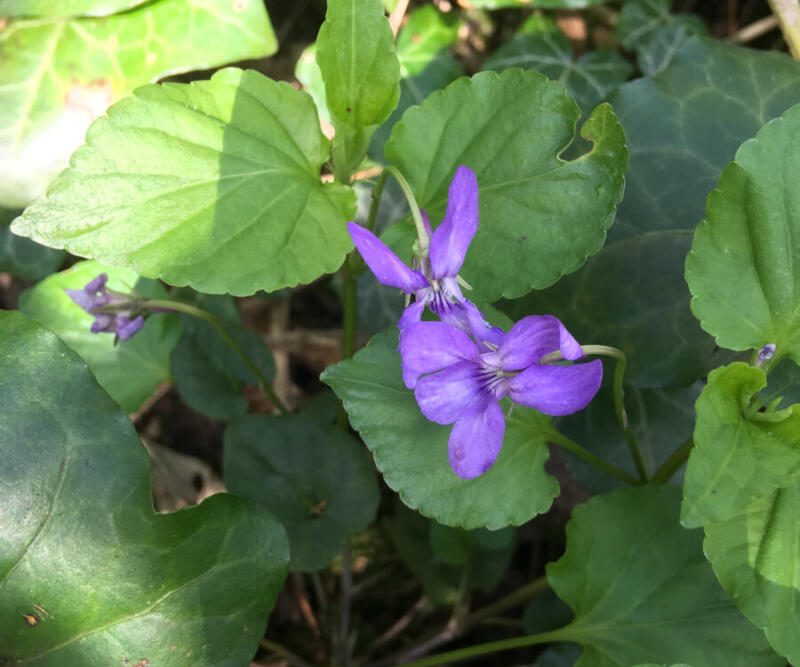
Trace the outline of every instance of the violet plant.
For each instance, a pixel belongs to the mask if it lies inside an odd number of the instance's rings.
[[[316,43],[297,63],[302,90],[249,69],[226,68],[193,83],[147,83],[168,72],[272,53],[278,47],[261,3],[81,0],[61,4],[0,2],[0,127],[0,205],[23,209],[0,239],[0,267],[39,281],[21,296],[18,311],[0,311],[0,665],[244,666],[277,657],[290,665],[433,667],[487,655],[494,665],[524,662],[605,667],[664,665],[763,667],[800,664],[796,522],[800,461],[800,276],[800,65],[784,53],[751,50],[710,38],[697,15],[672,14],[669,0],[612,2],[547,0],[469,77],[449,49],[476,22],[459,8],[420,3],[387,16],[380,0],[330,0]],[[178,512],[154,513],[144,436],[153,457],[152,433],[141,422],[166,386],[224,436],[223,473],[226,490]],[[277,380],[280,370],[263,338],[244,324],[235,297],[286,305],[302,288],[335,291],[341,306],[341,358],[320,372],[326,390],[303,404]],[[576,59],[551,10],[570,6],[590,23],[613,16],[619,50],[592,50]],[[73,59],[51,61],[52,83],[31,88],[29,66],[49,42]],[[92,107],[43,161],[41,147],[52,143],[59,113],[73,114],[76,98]],[[148,48],[143,63],[107,65],[98,52],[142,43]],[[785,7],[769,2],[795,57],[800,41]],[[186,26],[213,38],[205,60],[185,38]],[[393,605],[401,578],[414,589],[408,612]],[[565,548],[547,536],[566,512]],[[56,273],[64,251],[84,260]],[[57,173],[93,119],[65,172]],[[536,567],[514,568],[532,552]],[[526,524],[555,507],[547,523]]]

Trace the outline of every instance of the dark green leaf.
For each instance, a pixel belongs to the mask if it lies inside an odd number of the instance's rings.
[[[130,270],[107,267],[91,261],[79,263],[67,270],[50,276],[23,294],[20,301],[20,310],[57,334],[64,342],[84,359],[102,387],[128,413],[134,412],[151,396],[158,385],[170,379],[169,356],[180,336],[180,323],[174,315],[156,314],[149,317],[142,330],[129,340],[114,346],[114,335],[107,333],[94,334],[89,330],[94,317],[74,303],[64,289],[80,289],[103,271],[109,275],[109,288],[128,293],[133,289],[139,294],[152,298],[163,298],[167,294],[158,283],[140,278]]]
[[[548,565],[547,578],[554,590],[575,612],[575,621],[554,633],[554,639],[581,643],[585,649],[577,667],[624,667],[646,661],[674,662],[683,661],[701,665],[724,665],[728,667],[778,667],[783,661],[771,653],[761,633],[743,618],[732,601],[720,587],[703,555],[701,532],[683,530],[678,523],[679,489],[669,486],[647,487],[621,489],[607,496],[599,496],[576,508],[567,529],[567,552],[557,563]]]
[[[766,343],[776,344],[776,359],[787,355],[800,365],[800,271],[795,268],[800,262],[800,176],[800,105],[796,105],[760,130],[754,139],[743,144],[732,163],[723,172],[717,189],[709,196],[705,220],[698,227],[686,264],[686,279],[692,294],[692,310],[705,330],[714,336],[720,346],[735,350],[759,349]]]
[[[321,377],[343,401],[353,427],[358,431],[373,454],[376,465],[389,487],[397,491],[408,506],[443,524],[467,529],[482,527],[493,529],[520,524],[549,508],[558,490],[558,483],[543,470],[548,454],[546,439],[550,428],[548,418],[530,409],[515,407],[513,415],[507,419],[503,448],[497,462],[486,474],[471,480],[460,479],[448,464],[447,443],[451,427],[438,425],[425,419],[420,412],[412,392],[406,389],[402,381],[396,333],[377,334],[368,346],[357,353],[353,359],[328,367]]]
[[[166,75],[196,69],[206,69],[242,59],[263,57],[277,51],[277,43],[261,0],[160,0],[108,18],[67,19],[54,21],[14,21],[0,31],[0,161],[0,205],[24,207],[40,195],[65,167],[72,152],[82,144],[88,126],[113,103],[137,87]],[[72,2],[37,0],[35,6],[68,9]]]
[[[17,212],[0,208],[0,272],[8,272],[17,277],[33,281],[38,280],[56,271],[62,264],[65,256],[63,252],[47,248],[29,240],[15,235],[10,231],[9,224],[21,211]]]
[[[335,425],[324,425],[301,414],[277,417],[248,416],[231,423],[225,433],[224,467],[226,484],[231,491],[265,506],[284,524],[288,533],[291,549],[291,569],[307,571],[323,568],[340,552],[348,535],[364,528],[374,519],[379,499],[377,483],[368,456],[356,440]]]
[[[0,518],[0,637],[0,662],[36,666],[151,664],[175,667],[229,667],[246,664],[257,648],[269,612],[282,585],[290,556],[283,528],[262,508],[227,494],[216,495],[195,508],[157,517],[152,508],[148,457],[129,421],[96,383],[83,362],[54,335],[17,312],[0,312],[0,400],[5,410],[0,426],[0,492],[4,505]]]
[[[248,403],[243,393],[245,386],[258,386],[258,379],[212,325],[205,321],[188,316],[184,318],[183,333],[171,356],[171,367],[176,387],[188,405],[199,412],[213,418],[229,420],[242,415],[247,411]],[[241,326],[233,300],[229,297],[205,297],[199,301],[198,306],[213,313],[221,320],[226,331],[269,381],[275,373],[274,360],[258,334]]]
[[[344,185],[319,183],[320,166],[328,159],[328,142],[321,133],[312,99],[285,83],[277,83],[256,72],[227,69],[216,73],[210,81],[145,86],[115,106],[91,128],[87,144],[76,152],[70,169],[12,226],[16,232],[50,245],[133,269],[148,277],[160,277],[172,284],[194,286],[198,291],[242,295],[304,283],[337,269],[352,246],[344,224],[352,211],[352,190]]]
[[[622,129],[608,105],[598,107],[582,127],[581,136],[594,142],[592,151],[569,163],[558,156],[573,139],[579,109],[563,88],[537,73],[512,69],[499,74],[490,71],[460,79],[407,112],[393,130],[385,155],[408,178],[420,205],[428,211],[434,223],[442,218],[449,184],[458,165],[465,164],[476,172],[480,189],[481,224],[464,265],[463,276],[474,287],[479,300],[492,301],[504,295],[511,297],[521,296],[533,288],[543,288],[582,265],[602,244],[621,195],[627,154]]]
[[[800,405],[769,413],[759,413],[751,405],[752,397],[766,385],[766,379],[762,370],[742,363],[736,363],[712,372],[707,385],[697,403],[697,422],[694,435],[695,446],[690,456],[685,477],[682,523],[688,527],[702,526],[710,522],[725,521],[746,508],[750,500],[771,493],[773,489],[790,484],[800,470]]]

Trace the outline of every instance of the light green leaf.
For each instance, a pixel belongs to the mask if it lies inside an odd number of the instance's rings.
[[[737,363],[712,371],[707,385],[697,402],[697,422],[694,435],[695,446],[689,458],[685,478],[682,523],[688,527],[702,526],[710,522],[725,521],[744,509],[750,500],[770,493],[776,488],[786,486],[800,470],[800,404],[777,412],[759,413],[751,404],[752,397],[766,385],[766,379],[762,370],[742,363]]]
[[[800,533],[797,519],[800,508],[800,486],[796,478],[785,488],[771,489],[764,488],[764,494],[750,500],[747,507],[723,523],[713,523],[705,526],[706,539],[704,545],[705,552],[723,586],[737,602],[741,610],[755,626],[764,629],[768,640],[775,650],[794,664],[800,662],[800,640],[797,629],[800,618],[800,583],[797,576],[797,564],[800,557]]]
[[[291,570],[310,571],[325,567],[341,550],[349,534],[366,528],[375,517],[379,499],[378,489],[373,469],[366,453],[355,439],[335,425],[324,425],[301,414],[277,417],[247,416],[229,424],[225,434],[224,465],[226,486],[233,492],[263,505],[286,526],[291,548]]]
[[[704,329],[714,336],[720,346],[735,350],[759,349],[768,342],[777,345],[776,358],[787,355],[800,365],[800,271],[795,268],[800,262],[800,172],[800,105],[795,105],[780,118],[769,123],[738,150],[734,162],[723,171],[717,189],[709,196],[705,220],[698,227],[686,264],[686,278],[692,293],[692,309]]]
[[[97,384],[84,363],[54,335],[17,312],[0,312],[0,400],[5,410],[0,426],[0,494],[4,500],[0,519],[0,639],[0,662],[41,667],[94,664],[101,665],[145,664],[178,667],[227,667],[246,664],[257,648],[269,612],[282,585],[290,555],[284,529],[262,508],[227,494],[218,494],[196,507],[164,516],[153,513],[148,457],[129,421]]]
[[[544,30],[531,34],[517,34],[512,40],[495,51],[484,63],[483,69],[500,71],[513,67],[536,70],[559,82],[576,100],[581,110],[587,113],[627,79],[633,69],[630,63],[618,53],[609,51],[591,51],[575,60],[571,44],[564,34],[556,29],[548,31]]]
[[[151,281],[141,279],[131,270],[103,266],[94,261],[81,262],[62,272],[50,276],[23,294],[20,300],[20,310],[55,333],[86,362],[99,383],[125,412],[133,413],[150,397],[158,385],[170,379],[169,357],[180,335],[180,323],[174,315],[158,314],[150,316],[142,330],[129,340],[114,346],[114,335],[106,333],[94,334],[89,330],[94,317],[77,306],[66,293],[64,289],[80,289],[103,271],[109,275],[109,289],[125,292],[135,291],[150,298],[162,298],[167,295],[161,286]]]
[[[700,665],[724,665],[728,667],[778,667],[784,663],[770,651],[761,633],[741,616],[732,601],[720,587],[703,555],[700,532],[683,530],[678,523],[679,492],[676,487],[645,487],[620,489],[607,496],[599,496],[576,508],[567,527],[567,548],[564,557],[547,567],[547,578],[553,589],[575,612],[575,621],[554,633],[554,640],[578,642],[584,646],[584,652],[576,667],[624,667],[646,661],[687,662]]]
[[[694,14],[671,14],[672,0],[626,0],[620,12],[616,29],[617,37],[625,48],[636,51],[639,65],[644,74],[651,76],[665,68],[683,42],[693,35],[705,35],[709,31],[700,17]]]
[[[17,277],[27,280],[36,281],[56,271],[62,264],[65,256],[63,252],[47,248],[29,240],[15,235],[10,230],[9,224],[21,211],[17,212],[0,208],[0,272],[8,272]]]
[[[398,492],[406,505],[443,524],[467,529],[483,527],[494,529],[520,524],[547,510],[558,492],[558,483],[543,469],[549,455],[546,444],[549,428],[549,419],[530,409],[516,407],[511,417],[507,419],[503,448],[494,466],[482,476],[471,480],[460,479],[449,466],[447,448],[450,427],[438,425],[425,419],[419,410],[412,392],[406,389],[402,380],[396,333],[377,334],[368,346],[357,353],[353,359],[328,367],[322,375],[322,380],[330,385],[343,402],[353,427],[358,431],[373,454],[378,469],[389,487]]]
[[[51,22],[16,20],[0,30],[0,159],[0,205],[23,208],[40,195],[68,163],[69,156],[83,142],[88,126],[111,104],[140,85],[167,75],[195,69],[209,69],[233,61],[267,56],[277,50],[277,43],[261,0],[160,0],[108,18],[67,19]],[[46,3],[55,6],[62,2]]]
[[[336,131],[333,147],[334,167],[344,181],[363,160],[375,129],[391,114],[399,99],[400,66],[395,52],[394,39],[380,0],[329,0],[326,17],[318,35],[317,46],[318,61],[325,83],[327,103]]]
[[[331,117],[327,105],[325,86],[317,60],[316,44],[312,44],[302,52],[296,64],[294,73],[295,77],[302,85],[304,90],[310,94],[316,106],[319,117],[322,123],[331,124]]]
[[[183,400],[193,409],[214,419],[230,420],[245,414],[249,403],[244,395],[245,386],[258,386],[258,379],[234,350],[230,347],[216,328],[208,322],[189,316],[183,316],[183,332],[171,356],[171,368],[175,385]],[[233,299],[229,297],[205,297],[198,295],[195,299],[196,305],[218,317],[227,333],[255,364],[267,379],[271,380],[275,372],[274,360],[271,353],[257,333],[241,326],[239,316]]]
[[[64,17],[89,15],[90,16],[103,16],[130,9],[144,3],[147,0],[59,0],[55,2],[51,0],[0,0],[0,17]]]
[[[409,109],[395,126],[385,156],[408,178],[420,205],[428,211],[434,222],[442,219],[449,184],[458,165],[466,165],[476,172],[480,190],[480,226],[464,264],[463,277],[474,287],[479,300],[493,301],[501,296],[518,297],[535,288],[542,288],[580,267],[602,244],[622,192],[627,153],[623,131],[609,105],[598,106],[582,127],[581,135],[595,143],[591,151],[577,160],[563,161],[558,155],[572,142],[579,109],[563,88],[535,72],[512,69],[502,73],[486,72],[458,80],[420,105]]]
[[[674,450],[691,437],[695,420],[694,403],[700,392],[702,386],[699,382],[687,388],[646,389],[626,386],[624,394],[629,422],[638,441],[646,471],[651,476]],[[625,440],[615,413],[611,386],[612,364],[606,364],[606,384],[583,411],[560,420],[557,424],[559,430],[608,462],[616,465],[633,476],[637,475],[628,444]],[[623,484],[619,480],[606,474],[565,450],[564,455],[569,469],[581,485],[592,493],[607,492]]]
[[[312,99],[285,83],[277,83],[256,72],[227,69],[216,73],[210,81],[144,86],[109,110],[109,115],[93,125],[86,145],[76,152],[70,169],[13,226],[14,231],[49,245],[135,270],[141,275],[193,287],[201,292],[246,295],[261,289],[269,291],[310,281],[339,267],[352,245],[344,224],[352,210],[353,191],[344,185],[319,183],[320,167],[328,158],[328,142],[321,133]]]
[[[752,50],[694,37],[682,46],[669,67],[656,76],[626,83],[610,99],[625,129],[631,156],[624,197],[606,245],[596,258],[570,280],[568,293],[561,283],[542,295],[531,295],[520,308],[527,313],[546,312],[550,304],[561,303],[558,313],[571,329],[573,320],[595,340],[596,331],[608,331],[608,309],[624,315],[627,302],[639,310],[656,301],[663,310],[664,316],[646,316],[643,323],[630,319],[611,339],[631,352],[632,374],[627,381],[646,387],[688,385],[719,363],[710,358],[714,340],[703,333],[688,311],[689,294],[683,276],[683,263],[688,250],[687,235],[702,217],[706,197],[741,143],[755,134],[762,125],[800,100],[800,65],[784,54]],[[626,246],[617,247],[626,237],[647,236]],[[621,277],[606,280],[599,268]],[[663,234],[670,229],[684,234]]]

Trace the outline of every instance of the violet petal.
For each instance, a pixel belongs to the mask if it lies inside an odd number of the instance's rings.
[[[509,380],[510,394],[514,402],[531,407],[547,415],[560,416],[576,412],[584,408],[596,394],[602,381],[602,363],[599,359],[586,363],[575,364],[570,366],[548,365],[534,365]]]
[[[101,273],[88,283],[85,285],[84,289],[87,293],[92,294],[99,292],[105,291],[107,280],[108,282],[108,275],[105,273]]]
[[[438,371],[461,361],[478,361],[478,349],[466,334],[442,322],[418,322],[402,328],[400,336],[399,349],[402,358],[403,378],[406,385],[410,390],[414,388],[420,376]]]
[[[140,315],[132,319],[120,314],[117,318],[116,325],[116,332],[120,340],[125,341],[137,333],[144,326],[144,317]]]
[[[349,222],[347,226],[352,239],[361,256],[380,282],[385,285],[397,288],[409,294],[428,286],[428,282],[422,274],[410,268],[384,243],[370,231],[355,223]]]
[[[541,357],[552,352],[560,351],[564,359],[573,360],[583,357],[583,353],[579,344],[558,319],[551,315],[527,316],[518,321],[506,335],[497,352],[503,369],[509,371],[521,370],[538,362]]]
[[[432,274],[435,278],[454,277],[459,273],[470,244],[477,230],[479,221],[478,186],[476,175],[467,167],[459,166],[449,187],[446,212],[443,220],[433,234],[430,245],[430,258]]]
[[[92,333],[97,333],[114,331],[115,321],[115,316],[109,313],[97,313],[90,329]]]
[[[483,409],[489,400],[494,400],[489,393],[484,390],[478,380],[478,367],[474,362],[461,361],[435,373],[424,376],[416,382],[415,397],[423,415],[430,420],[440,424],[451,424],[464,415],[471,414]]]
[[[504,416],[498,402],[490,401],[483,410],[461,418],[455,422],[449,438],[449,461],[452,468],[459,477],[470,479],[480,476],[492,466],[501,450],[505,426]]]
[[[420,299],[412,303],[406,307],[398,322],[398,327],[401,332],[408,326],[420,322],[425,306],[425,301]]]
[[[89,293],[85,290],[65,289],[65,291],[74,303],[81,307],[85,311],[90,313],[95,304],[95,299],[94,295]]]

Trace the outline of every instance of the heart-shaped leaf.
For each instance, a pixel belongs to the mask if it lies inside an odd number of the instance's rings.
[[[552,633],[554,640],[578,642],[585,650],[575,667],[625,667],[645,661],[687,662],[699,665],[725,665],[731,667],[777,667],[784,662],[770,651],[762,634],[742,617],[734,603],[720,587],[703,555],[701,532],[684,530],[678,523],[679,489],[670,486],[646,487],[619,489],[608,496],[599,496],[576,508],[567,527],[567,551],[559,561],[547,566],[547,578],[553,589],[574,610],[575,618],[571,624]]]
[[[0,399],[5,411],[0,426],[0,493],[3,499],[0,532],[0,662],[48,667],[88,664],[121,665],[125,664],[220,667],[245,664],[255,651],[267,617],[284,579],[289,558],[287,541],[282,527],[262,508],[230,495],[216,495],[194,508],[157,516],[152,509],[148,458],[129,421],[97,384],[82,361],[53,334],[17,312],[0,312]]]
[[[344,226],[354,201],[350,187],[319,183],[320,167],[328,158],[328,142],[321,133],[312,98],[284,83],[277,83],[256,72],[227,69],[216,73],[209,81],[144,86],[109,110],[109,115],[94,123],[85,145],[73,156],[72,167],[61,175],[45,197],[38,200],[12,225],[15,232],[72,252],[136,270],[141,275],[211,293],[251,294],[260,289],[268,291],[309,281],[338,268],[352,244]]]
[[[520,524],[547,510],[558,492],[558,482],[543,470],[548,457],[547,438],[551,428],[548,418],[530,409],[515,407],[512,415],[506,419],[506,431],[500,456],[490,470],[478,478],[467,480],[458,477],[449,466],[447,446],[450,428],[430,422],[421,414],[413,394],[403,384],[396,333],[377,334],[368,346],[357,353],[353,359],[328,367],[322,375],[322,380],[330,385],[343,402],[353,427],[358,431],[373,454],[376,465],[389,487],[397,491],[408,506],[443,524],[467,529],[483,527],[494,529]]]
[[[408,178],[420,205],[429,212],[434,223],[442,219],[448,188],[456,168],[463,164],[475,171],[480,189],[480,225],[462,272],[482,300],[493,301],[502,296],[519,297],[533,288],[542,288],[580,267],[602,244],[622,194],[627,155],[623,131],[610,107],[600,105],[582,126],[581,135],[595,144],[589,153],[569,163],[558,156],[572,142],[579,109],[563,88],[535,72],[512,69],[502,73],[486,72],[458,80],[416,107],[409,109],[395,126],[385,156]]]
[[[762,128],[753,140],[746,142],[737,152],[735,160],[723,172],[717,189],[709,196],[705,220],[697,228],[691,251],[686,260],[686,278],[692,293],[692,309],[704,329],[713,335],[721,346],[735,350],[758,349],[768,343],[776,345],[776,359],[787,355],[800,365],[800,271],[796,268],[800,263],[800,170],[800,103]]]
[[[366,453],[355,439],[333,424],[325,425],[301,414],[277,417],[259,416],[246,416],[230,424],[225,433],[224,467],[226,484],[231,491],[265,506],[283,523],[289,536],[292,557],[291,566],[293,570],[313,571],[325,567],[341,550],[349,534],[367,527],[374,518],[378,506],[379,496],[374,471]]]
[[[66,293],[66,289],[80,290],[100,273],[109,275],[109,289],[125,292],[134,291],[149,298],[164,298],[166,294],[162,286],[150,280],[140,279],[133,271],[105,266],[92,261],[78,263],[63,272],[50,276],[20,296],[20,310],[55,333],[71,348],[81,356],[106,392],[128,413],[134,412],[151,396],[158,385],[170,379],[170,355],[180,336],[181,326],[175,315],[157,314],[149,317],[142,330],[129,340],[115,345],[114,335],[106,333],[93,334],[90,329],[94,317],[80,308]]]
[[[264,57],[277,51],[277,42],[261,0],[161,0],[147,3],[111,17],[12,21],[0,31],[0,205],[23,208],[41,194],[67,165],[70,155],[80,146],[92,121],[103,114],[108,106],[137,87],[168,75],[195,69],[207,69],[243,59]],[[22,11],[70,14],[77,7],[122,5],[121,0],[21,1]],[[127,0],[126,6],[137,4]]]

